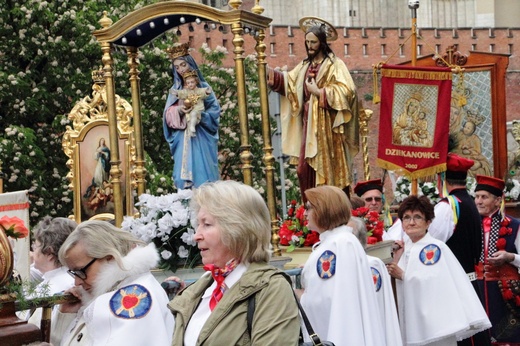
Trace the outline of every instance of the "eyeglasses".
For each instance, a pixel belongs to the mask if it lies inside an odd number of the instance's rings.
[[[419,215],[415,215],[411,216],[408,215],[404,216],[403,215],[402,222],[404,223],[410,223],[413,218],[414,222],[419,222],[425,220],[425,218],[423,216]]]
[[[69,270],[66,272],[74,278],[76,277],[83,280],[86,280],[87,276],[86,271],[97,259],[98,258],[94,258],[86,265],[82,268],[77,270]]]
[[[368,197],[364,199],[366,203],[367,202],[371,202],[373,201],[377,202],[381,202],[382,201],[382,197]]]

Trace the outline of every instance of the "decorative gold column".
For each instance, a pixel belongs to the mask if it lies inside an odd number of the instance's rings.
[[[252,186],[252,167],[251,163],[253,156],[251,152],[251,146],[249,143],[249,133],[247,111],[247,106],[246,102],[247,98],[245,82],[244,57],[244,50],[243,29],[241,23],[233,23],[231,26],[231,30],[234,35],[233,41],[236,79],[238,96],[238,104],[240,128],[240,138],[241,142],[240,151],[241,149],[240,157],[242,165],[243,180],[245,184]]]
[[[135,162],[136,166],[135,170],[137,186],[137,195],[139,196],[145,192],[146,188],[146,179],[145,181],[146,174],[143,137],[142,124],[141,109],[140,86],[139,70],[138,69],[139,63],[137,56],[138,51],[136,47],[130,47],[127,49],[129,72],[129,79],[131,88],[132,104],[134,127],[134,137],[136,149],[136,158]]]
[[[363,157],[364,175],[364,180],[370,180],[370,169],[369,156],[368,149],[367,138],[369,134],[368,123],[372,115],[372,111],[366,110],[363,112],[361,112],[359,121],[360,129],[360,134],[362,142]]]
[[[109,134],[111,154],[111,158],[110,181],[112,185],[114,193],[114,209],[115,223],[116,227],[120,227],[123,217],[123,199],[121,178],[122,176],[122,171],[120,167],[121,163],[119,152],[119,147],[117,121],[116,113],[115,90],[113,71],[113,59],[111,54],[112,46],[110,42],[101,42],[100,44],[103,55],[102,56],[103,69],[105,78],[106,90],[108,120],[109,124]],[[99,22],[103,28],[109,27],[113,21],[107,17],[107,13],[105,10],[103,17]]]
[[[273,253],[276,256],[280,256],[281,252],[278,246],[279,242],[278,229],[279,231],[277,216],[275,189],[275,169],[274,165],[275,161],[271,139],[271,134],[270,119],[267,88],[266,77],[266,67],[265,54],[266,46],[264,41],[265,37],[265,30],[259,30],[255,38],[257,42],[256,47],[259,82],[260,103],[261,107],[262,131],[264,146],[264,155],[263,159],[265,167],[266,184],[267,192],[267,203],[271,216],[271,221]]]

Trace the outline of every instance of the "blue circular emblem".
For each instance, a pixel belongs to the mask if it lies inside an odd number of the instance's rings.
[[[425,265],[432,265],[438,262],[441,256],[441,251],[439,247],[437,245],[433,244],[429,244],[424,247],[420,252],[419,257],[420,261]]]
[[[329,279],[335,275],[336,267],[336,255],[332,251],[326,250],[320,257],[317,262],[317,272],[320,278],[325,279]]]
[[[380,272],[375,268],[373,267],[371,267],[372,277],[376,292],[380,292],[379,291],[381,288],[382,284],[382,280]]]
[[[149,291],[143,286],[137,284],[133,284],[119,289],[114,293],[109,302],[110,308],[113,314],[119,318],[132,319],[140,318],[146,315],[150,310],[152,303],[152,299]]]

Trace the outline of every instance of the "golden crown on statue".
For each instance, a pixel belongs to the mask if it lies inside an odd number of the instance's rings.
[[[103,84],[105,83],[105,79],[104,72],[102,68],[97,69],[99,70],[93,70],[91,74],[93,82],[99,84]]]
[[[182,75],[183,79],[185,80],[189,77],[194,77],[198,79],[198,74],[196,70],[190,70],[188,71],[183,74]]]
[[[478,126],[484,122],[485,118],[483,115],[478,114],[478,111],[472,110],[467,110],[466,119],[466,121],[472,122],[475,126]]]
[[[177,58],[188,55],[189,53],[190,46],[190,42],[185,42],[187,43],[177,43],[173,45],[173,46],[166,49],[166,51],[168,54],[171,60],[175,60]]]

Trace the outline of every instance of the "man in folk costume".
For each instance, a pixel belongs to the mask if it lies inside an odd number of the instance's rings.
[[[388,205],[386,204],[384,195],[383,190],[383,183],[381,179],[375,179],[357,183],[354,189],[354,193],[361,198],[364,202],[366,207],[371,211],[375,211],[382,215],[382,219],[386,230],[389,227],[393,224],[394,220],[390,214]]]
[[[284,72],[268,69],[268,85],[275,91],[285,96],[282,100],[282,151],[291,157],[290,163],[296,164],[302,198],[305,200],[304,190],[321,185],[332,185],[347,190],[352,182],[352,160],[359,150],[359,124],[358,117],[361,112],[365,112],[357,96],[354,82],[344,62],[333,53],[327,42],[337,39],[337,32],[332,25],[321,19],[314,17],[305,17],[300,20],[300,27],[305,33],[305,45],[308,56],[290,72]]]
[[[463,268],[477,293],[480,297],[480,291],[476,280],[475,267],[479,260],[482,247],[481,238],[481,227],[479,213],[473,199],[467,191],[466,186],[467,172],[474,164],[473,160],[461,157],[452,153],[448,153],[447,160],[447,169],[445,173],[444,186],[449,195],[439,201],[434,208],[435,217],[428,228],[428,232],[432,237],[442,241],[449,247]],[[460,345],[491,345],[489,331],[484,331],[456,343]]]
[[[520,257],[517,250],[520,248],[519,221],[503,213],[503,191],[505,187],[504,180],[488,176],[476,175],[477,185],[475,189],[475,203],[482,218],[482,251],[477,269],[478,283],[484,298],[484,306],[489,316],[492,325],[491,332],[493,345],[520,345],[520,277],[519,273]]]
[[[355,186],[354,191],[365,203],[365,207],[370,209],[371,211],[375,211],[381,213],[383,209],[383,187],[381,179],[372,180],[360,182]]]

